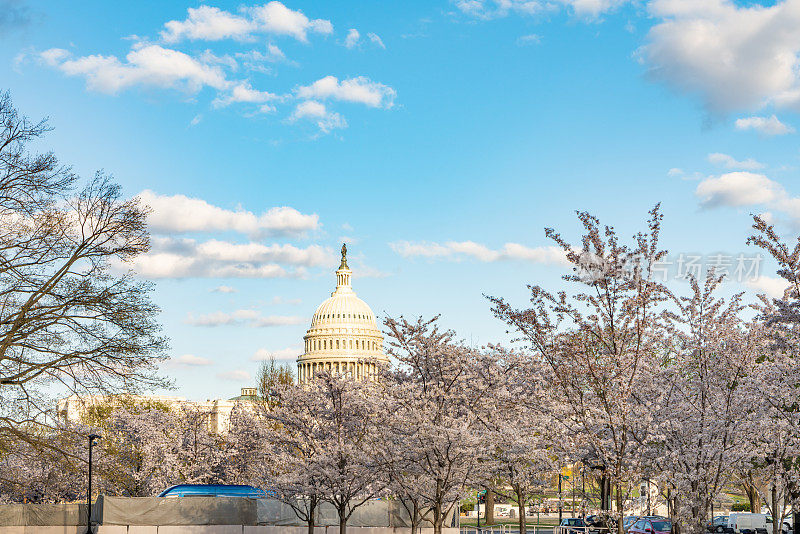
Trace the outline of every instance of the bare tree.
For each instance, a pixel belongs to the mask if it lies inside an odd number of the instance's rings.
[[[256,382],[260,399],[267,409],[272,409],[279,401],[278,390],[283,386],[292,384],[294,381],[294,373],[290,364],[279,364],[275,361],[274,356],[270,356],[270,358],[262,362],[256,378]]]
[[[165,357],[166,342],[155,319],[158,309],[149,298],[151,286],[129,274],[113,275],[112,266],[124,269],[125,262],[149,250],[149,237],[145,223],[146,211],[136,200],[122,200],[119,187],[100,172],[80,190],[76,190],[79,179],[51,153],[32,155],[28,146],[49,130],[45,120],[34,124],[16,111],[7,92],[0,95],[0,446],[13,440],[37,441],[53,407],[53,395],[132,391],[165,384],[156,372],[156,364]]]

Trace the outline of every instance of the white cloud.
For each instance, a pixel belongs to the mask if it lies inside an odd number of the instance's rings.
[[[242,9],[244,15],[235,15],[212,6],[203,6],[187,9],[187,19],[181,21],[173,20],[164,24],[165,28],[161,33],[161,37],[165,42],[172,43],[186,39],[215,41],[226,39],[246,40],[251,39],[255,33],[267,33],[291,36],[303,42],[307,41],[307,32],[331,34],[334,28],[329,21],[320,19],[310,20],[300,11],[293,11],[277,0],[266,4]]]
[[[288,244],[234,243],[218,240],[199,242],[193,239],[155,236],[151,241],[151,251],[125,263],[117,261],[113,265],[117,271],[134,270],[138,275],[148,278],[292,278],[305,277],[307,267],[335,265],[336,256],[330,249],[317,245],[301,248]]]
[[[260,348],[249,358],[253,361],[267,361],[273,358],[278,361],[283,360],[288,360],[293,361],[304,352],[301,345],[289,347],[271,351],[264,348]]]
[[[225,285],[220,285],[210,290],[210,292],[227,293],[225,294],[236,293],[237,289],[233,287]]]
[[[270,303],[274,305],[284,305],[282,304],[291,305],[298,305],[302,303],[302,299],[297,298],[289,299],[279,296],[275,296],[271,299]]]
[[[232,370],[219,373],[216,376],[221,379],[226,381],[235,382],[250,382],[252,379],[251,374],[243,370]]]
[[[197,316],[189,312],[184,322],[189,325],[207,327],[230,326],[270,327],[302,324],[306,322],[305,318],[297,316],[282,316],[272,315],[263,317],[259,311],[252,309],[241,309],[231,312],[227,312],[219,311]]]
[[[195,126],[201,122],[203,117],[202,114],[198,114],[194,116],[190,122],[190,126]]]
[[[168,364],[175,366],[189,367],[208,366],[213,365],[213,361],[209,359],[191,354],[185,354],[168,360]]]
[[[142,203],[150,207],[152,211],[148,217],[148,224],[151,231],[158,233],[207,232],[216,231],[235,231],[257,238],[268,236],[299,236],[319,227],[318,214],[304,214],[291,207],[274,207],[260,214],[244,210],[229,210],[215,206],[201,199],[188,197],[184,195],[160,195],[150,190],[144,190],[138,196]]]
[[[84,76],[88,89],[113,94],[137,85],[180,89],[194,94],[207,86],[219,90],[227,88],[230,84],[218,66],[207,65],[184,53],[156,45],[137,45],[128,53],[124,63],[114,56],[93,55],[75,58],[66,54],[60,49],[50,49],[39,54],[43,61],[70,76]]]
[[[235,54],[236,58],[241,59],[245,69],[265,73],[272,73],[271,67],[264,65],[281,62],[294,63],[287,60],[285,53],[277,46],[271,43],[267,45],[265,53],[259,50],[252,50],[245,52],[240,52]]]
[[[780,186],[762,174],[758,174],[744,171],[738,171],[724,174],[718,177],[709,177],[698,184],[695,193],[701,200],[701,204],[705,207],[730,206],[740,206],[760,204],[768,204],[780,199],[785,194]]]
[[[729,169],[753,170],[757,170],[765,167],[765,165],[751,158],[739,161],[729,155],[722,153],[712,153],[708,155],[708,161],[716,165],[719,165]]]
[[[344,42],[344,46],[349,49],[351,49],[357,46],[359,42],[360,38],[360,34],[357,29],[353,28],[349,30]]]
[[[780,1],[770,6],[757,5],[741,6],[729,0],[654,0],[649,4],[650,14],[664,20],[650,29],[646,45],[640,49],[639,56],[648,65],[650,74],[684,92],[699,95],[709,110],[722,113],[739,109],[753,109],[770,105],[800,108],[800,72],[797,67],[800,50],[800,5],[794,0]]]
[[[541,42],[541,36],[537,34],[529,34],[518,37],[516,42],[518,46],[523,46],[528,45],[537,44]]]
[[[255,29],[253,22],[243,17],[235,15],[211,6],[201,6],[197,8],[188,8],[188,17],[183,21],[172,20],[164,24],[165,28],[161,33],[161,37],[165,42],[172,43],[185,39],[202,40],[243,39],[249,37],[250,32]]]
[[[382,49],[386,49],[386,47],[382,40],[376,33],[370,32],[367,35],[367,36],[371,42]]]
[[[224,95],[218,96],[213,102],[214,107],[224,107],[234,103],[248,103],[261,104],[260,109],[263,112],[270,112],[275,111],[275,108],[267,103],[279,99],[278,95],[265,91],[256,90],[251,87],[249,82],[244,81],[236,84]]]
[[[289,35],[303,42],[307,41],[307,32],[317,33],[325,35],[333,33],[333,26],[330,21],[321,19],[309,20],[301,11],[294,11],[277,1],[273,1],[264,5],[248,9],[254,23],[258,25],[259,30],[270,33],[282,35]]]
[[[497,0],[454,0],[454,3],[459,10],[468,15],[483,19],[489,19],[503,17],[513,13],[517,13],[525,15],[533,15],[563,7],[568,9],[578,17],[595,18],[624,4],[630,0]]]
[[[762,275],[753,280],[744,281],[746,286],[758,293],[763,293],[772,298],[782,298],[785,290],[789,284],[785,279],[778,277],[770,277]]]
[[[490,262],[510,260],[520,260],[546,264],[566,264],[566,256],[560,248],[551,246],[531,248],[517,243],[506,243],[502,249],[496,250],[491,249],[481,244],[470,241],[456,242],[448,242],[443,244],[427,242],[414,243],[405,241],[390,244],[391,248],[397,253],[404,257],[413,257],[442,258],[458,260],[468,257],[484,262]]]
[[[347,128],[347,122],[340,114],[328,110],[324,104],[313,100],[308,100],[298,104],[288,120],[294,122],[302,119],[306,119],[314,121],[320,130],[326,134],[335,129]]]
[[[361,76],[340,81],[335,76],[326,76],[310,85],[297,88],[296,93],[299,98],[312,99],[331,99],[364,104],[370,107],[378,107],[391,108],[396,94],[395,90],[390,87],[380,83],[372,81],[365,77]]]
[[[774,115],[767,117],[752,116],[735,120],[735,126],[737,130],[753,130],[765,135],[771,136],[788,134],[795,132],[794,128],[783,123]]]

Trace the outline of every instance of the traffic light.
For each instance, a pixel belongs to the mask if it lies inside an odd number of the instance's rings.
[[[486,498],[486,492],[485,490],[478,493],[478,502],[481,504],[485,504]]]

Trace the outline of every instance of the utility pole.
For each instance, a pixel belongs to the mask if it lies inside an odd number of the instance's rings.
[[[562,520],[562,511],[563,507],[562,500],[562,478],[561,470],[559,470],[558,489],[559,496],[558,515],[559,526]]]
[[[92,534],[92,524],[91,524],[92,508],[92,450],[96,443],[94,443],[102,437],[98,434],[90,434],[88,437],[89,442],[88,461],[88,482],[87,505],[87,529],[86,534]]]

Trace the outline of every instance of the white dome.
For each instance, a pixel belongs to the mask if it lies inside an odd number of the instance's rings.
[[[312,318],[311,324],[304,339],[305,343],[305,352],[297,359],[298,369],[298,377],[301,382],[307,380],[319,371],[349,373],[357,377],[366,377],[375,374],[375,361],[387,363],[388,359],[383,353],[382,341],[383,337],[377,325],[374,313],[364,301],[357,297],[350,283],[352,273],[346,263],[346,247],[343,246],[341,265],[336,272],[337,286],[331,296],[319,305]]]

